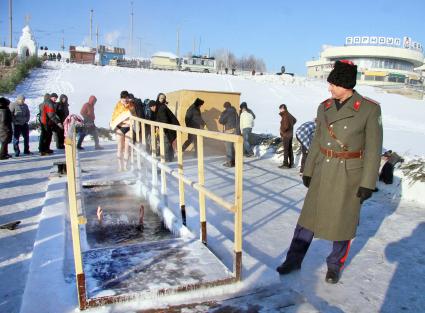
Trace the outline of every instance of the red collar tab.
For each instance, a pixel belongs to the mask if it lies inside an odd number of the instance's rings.
[[[361,103],[358,99],[357,102],[356,100],[353,106],[354,110],[357,111],[359,110]]]
[[[325,108],[326,110],[330,108],[332,104],[332,100],[330,99],[328,99],[325,103]]]
[[[348,60],[340,60],[340,62],[353,66],[354,66],[354,63],[352,61]]]

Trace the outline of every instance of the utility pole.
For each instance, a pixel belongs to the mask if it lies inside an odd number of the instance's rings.
[[[10,48],[12,48],[12,32],[13,34],[12,27],[12,0],[9,0],[9,19],[10,35]]]
[[[96,52],[99,47],[99,25],[97,25],[96,32]]]
[[[61,47],[64,52],[65,47],[64,44],[64,31],[62,28],[62,46]]]
[[[179,59],[180,56],[180,32],[178,27],[177,30],[177,41],[176,54]]]
[[[193,41],[193,48],[192,55],[195,55],[196,51],[196,38],[194,38]]]
[[[139,41],[139,56],[141,59],[142,55],[142,37],[137,37]]]
[[[91,9],[90,12],[90,42],[89,46],[92,47],[92,27],[93,13],[93,9]]]
[[[198,50],[198,54],[200,57],[201,53],[201,35],[199,39]]]
[[[129,54],[129,55],[133,55],[133,32],[134,20],[133,5],[133,1],[131,1],[131,15],[130,13],[131,20],[130,18],[131,22],[130,41]]]

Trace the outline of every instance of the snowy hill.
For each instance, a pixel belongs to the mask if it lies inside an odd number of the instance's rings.
[[[97,126],[107,127],[114,105],[118,101],[120,90],[127,90],[142,99],[149,98],[154,100],[159,92],[169,92],[181,89],[193,89],[241,92],[241,101],[246,101],[257,116],[255,123],[254,132],[278,135],[280,118],[278,111],[279,104],[285,103],[294,116],[298,119],[298,125],[315,117],[318,104],[329,96],[326,83],[287,76],[268,75],[260,76],[238,76],[150,70],[60,63],[56,62],[47,62],[43,69],[36,69],[25,82],[19,85],[17,91],[10,96],[13,100],[20,93],[25,94],[34,116],[38,110],[38,106],[45,92],[63,93],[68,94],[72,112],[77,113],[92,94],[99,98],[95,109]],[[400,95],[386,94],[382,90],[360,85],[357,89],[360,93],[381,103],[383,115],[384,135],[384,148],[393,150],[404,155],[425,155],[425,145],[421,144],[425,138],[425,100],[413,100]]]

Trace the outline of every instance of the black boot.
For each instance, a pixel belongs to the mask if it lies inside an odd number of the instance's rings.
[[[340,271],[333,269],[328,269],[325,280],[327,283],[334,284],[338,283],[340,276]]]
[[[301,268],[301,264],[289,262],[287,262],[286,261],[276,268],[276,271],[281,275],[285,275],[290,273],[293,271],[298,270]]]

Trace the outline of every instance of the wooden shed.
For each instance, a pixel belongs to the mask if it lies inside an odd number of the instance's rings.
[[[70,62],[72,62],[84,64],[94,64],[95,61],[96,49],[87,47],[80,47],[70,46],[69,50],[70,54]]]
[[[203,118],[206,123],[206,128],[207,130],[220,132],[223,131],[223,125],[219,124],[218,120],[221,113],[224,109],[222,105],[226,102],[230,102],[233,107],[239,112],[240,96],[240,92],[211,91],[198,90],[180,90],[172,92],[166,94],[169,108],[173,111],[182,126],[185,126],[185,116],[188,109],[194,102],[197,97],[201,99],[205,102],[201,107],[201,113]],[[215,152],[224,153],[225,150],[222,142],[206,139],[205,144],[206,152],[209,153]],[[187,135],[183,135],[183,142],[187,139]],[[190,146],[188,150],[193,149],[194,148]]]

